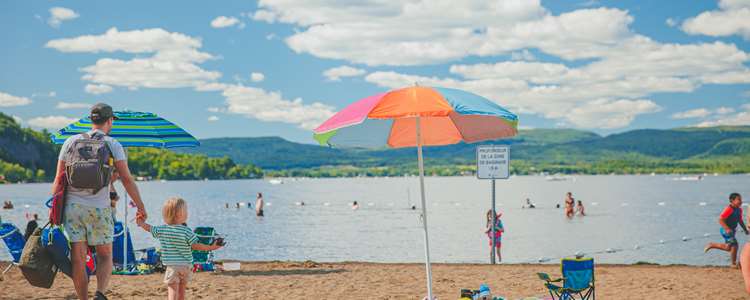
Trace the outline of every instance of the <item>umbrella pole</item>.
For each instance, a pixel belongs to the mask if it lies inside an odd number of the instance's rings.
[[[416,135],[417,139],[418,161],[420,180],[421,201],[422,209],[422,221],[424,233],[425,261],[427,277],[428,300],[433,300],[432,289],[432,275],[430,261],[429,245],[428,232],[427,217],[424,182],[424,166],[422,148],[421,128],[420,123],[420,117],[416,116]]]
[[[128,194],[126,191],[124,194],[124,220],[122,221],[123,227],[122,231],[123,241],[123,262],[122,269],[124,272],[127,268],[127,258],[128,260],[127,253],[127,249],[128,221]]]

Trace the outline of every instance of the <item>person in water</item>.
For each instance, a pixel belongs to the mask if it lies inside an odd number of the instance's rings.
[[[352,210],[356,210],[360,207],[359,206],[357,201],[353,201],[352,206]]]
[[[571,218],[574,216],[574,209],[575,201],[573,197],[571,191],[566,194],[565,202],[564,200],[565,206],[565,211],[566,217]]]
[[[741,207],[742,203],[742,198],[740,194],[736,193],[732,193],[729,197],[730,204],[724,209],[720,215],[718,222],[721,227],[720,232],[724,239],[724,243],[710,243],[705,247],[704,252],[707,252],[713,249],[718,249],[724,251],[729,252],[732,266],[737,268],[737,257],[738,243],[736,237],[736,228],[739,223],[746,236],[749,232],[742,218],[742,211]]]
[[[264,216],[264,212],[263,210],[264,206],[264,202],[263,198],[262,193],[259,192],[257,195],[256,202],[256,206],[255,204],[256,210],[256,216],[262,217]]]
[[[577,203],[576,209],[577,213],[581,216],[585,216],[585,209],[582,203],[582,201],[578,200]]]
[[[502,234],[504,233],[504,227],[501,219],[502,213],[498,212],[496,216],[495,229],[495,237],[494,235],[495,243],[495,251],[497,258],[498,262],[502,262],[501,255]],[[492,250],[492,246],[493,242],[492,235],[492,210],[488,210],[486,217],[486,228],[485,233],[489,236],[489,241],[490,253]]]
[[[523,207],[528,208],[535,208],[535,205],[531,202],[529,198],[526,198],[526,205]]]

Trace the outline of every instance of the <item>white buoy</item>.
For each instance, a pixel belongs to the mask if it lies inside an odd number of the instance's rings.
[[[689,241],[690,240],[689,237],[685,236],[683,236],[682,239],[682,241]]]
[[[575,257],[579,258],[584,256],[584,253],[580,251],[578,251],[574,254],[575,256]]]
[[[542,257],[541,256],[538,260],[538,262],[544,262],[548,261],[548,258]]]
[[[330,204],[329,202],[326,202],[322,205],[327,206],[331,205]]]
[[[615,253],[616,251],[617,250],[610,248],[605,249],[605,252],[608,253]]]
[[[641,248],[641,246],[639,245],[635,245],[633,249],[636,250],[642,249]]]
[[[665,241],[663,240],[659,240],[660,245],[661,244],[664,244]]]
[[[455,206],[461,206],[461,203],[455,203]]]
[[[705,202],[701,202],[700,201],[699,206],[705,206],[708,204]]]
[[[600,203],[596,202],[592,202],[591,204],[592,206],[596,206]]]
[[[705,233],[704,232],[703,237],[708,237],[712,235],[709,233]]]
[[[667,204],[664,202],[659,202],[658,205],[660,206],[664,206]]]
[[[268,202],[270,203],[266,203],[265,206],[272,206],[272,203]]]
[[[31,205],[27,204],[23,206],[26,208],[30,208],[30,206]]]

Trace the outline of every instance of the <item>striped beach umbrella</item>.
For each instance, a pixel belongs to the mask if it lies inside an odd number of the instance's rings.
[[[422,146],[437,146],[466,142],[470,143],[511,137],[517,134],[518,117],[495,103],[478,95],[461,90],[448,88],[413,86],[374,95],[360,100],[346,107],[334,115],[314,130],[314,137],[321,145],[359,147],[381,147],[385,146],[390,148],[417,147],[423,226],[428,299],[433,300],[425,191]]]
[[[110,136],[116,139],[125,147],[140,147],[163,148],[190,147],[195,147],[200,145],[199,141],[183,129],[171,122],[153,113],[144,112],[122,111],[118,111],[113,113],[117,118],[113,123],[113,127]],[[89,117],[85,117],[61,129],[50,136],[54,144],[62,144],[69,137],[91,130],[92,123]]]

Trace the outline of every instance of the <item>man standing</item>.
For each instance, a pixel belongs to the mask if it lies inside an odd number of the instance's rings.
[[[733,267],[737,267],[737,257],[738,243],[735,236],[736,232],[736,227],[739,224],[747,236],[748,230],[742,218],[742,208],[741,210],[742,200],[741,195],[737,193],[732,193],[729,197],[730,203],[720,215],[718,222],[721,225],[720,232],[726,243],[710,243],[705,247],[704,251],[707,252],[712,249],[719,249],[730,253],[731,263]]]
[[[58,188],[60,176],[64,171],[68,180],[68,189],[64,212],[63,225],[71,244],[71,258],[73,270],[73,282],[79,299],[84,300],[88,299],[88,277],[85,266],[88,246],[96,247],[97,265],[96,277],[97,279],[96,300],[107,299],[105,295],[112,271],[112,247],[114,228],[109,192],[109,182],[114,169],[126,190],[136,204],[138,216],[146,217],[146,213],[137,187],[130,173],[124,149],[118,141],[108,136],[112,128],[114,117],[112,107],[103,103],[98,103],[91,108],[90,117],[92,124],[92,131],[68,138],[63,145],[59,155],[53,191]]]

